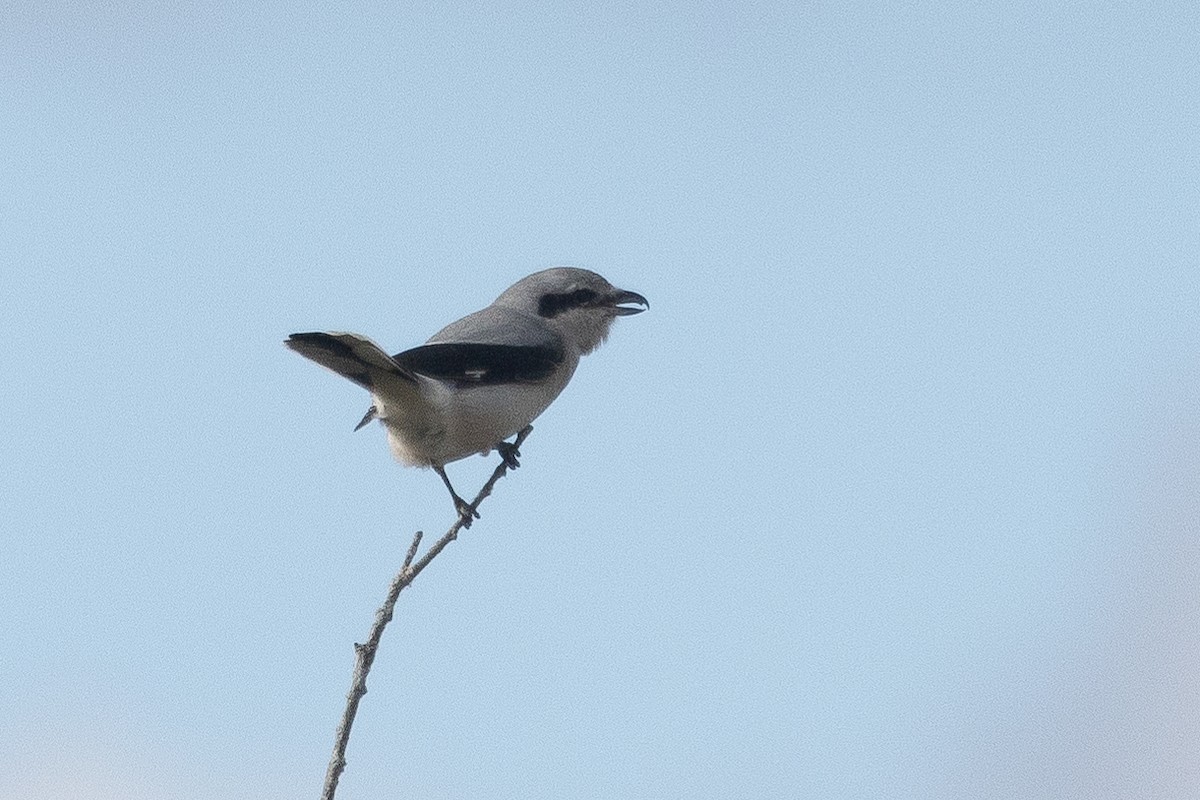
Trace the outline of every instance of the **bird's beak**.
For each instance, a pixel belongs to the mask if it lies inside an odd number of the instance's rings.
[[[643,296],[635,292],[617,289],[609,296],[608,303],[616,315],[620,316],[631,315],[641,313],[649,308],[649,303]],[[637,304],[644,307],[636,308],[623,304]]]

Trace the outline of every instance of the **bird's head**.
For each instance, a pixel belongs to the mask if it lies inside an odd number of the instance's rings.
[[[615,317],[640,313],[650,306],[641,294],[616,288],[601,276],[591,271],[577,268],[558,267],[537,272],[522,279],[508,289],[496,300],[496,304],[539,316],[556,329],[583,354],[591,352],[605,340]]]

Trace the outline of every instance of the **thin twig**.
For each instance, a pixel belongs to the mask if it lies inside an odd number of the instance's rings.
[[[451,541],[455,540],[460,530],[472,520],[474,513],[483,500],[490,495],[496,483],[509,469],[507,460],[502,460],[478,494],[443,536],[414,564],[414,560],[423,535],[421,531],[417,531],[408,550],[402,567],[392,580],[385,603],[376,611],[375,618],[366,644],[355,644],[356,662],[346,706],[336,732],[334,749],[327,770],[321,800],[333,800],[339,779],[346,766],[345,755],[352,727],[361,699],[367,692],[366,681],[385,627],[392,620],[394,608],[399,595]],[[516,437],[513,447],[518,448],[532,431],[532,426],[526,426]]]

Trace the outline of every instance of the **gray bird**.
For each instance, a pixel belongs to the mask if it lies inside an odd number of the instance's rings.
[[[456,510],[469,525],[472,509],[455,491],[443,467],[450,462],[496,449],[509,467],[517,467],[517,447],[504,440],[524,429],[547,408],[569,382],[582,356],[592,352],[605,340],[615,317],[640,313],[650,306],[639,293],[616,288],[598,274],[584,269],[558,267],[531,274],[508,288],[491,305],[446,326],[422,345],[391,356],[367,337],[343,332],[292,333],[285,343],[289,348],[367,389],[374,400],[355,431],[377,418],[385,427],[393,456],[403,464],[434,468],[450,491]]]

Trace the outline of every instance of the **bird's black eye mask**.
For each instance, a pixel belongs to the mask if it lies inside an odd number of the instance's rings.
[[[544,318],[552,318],[571,309],[587,307],[595,304],[598,295],[593,289],[581,288],[571,292],[547,294],[541,296],[538,307],[538,314]]]

